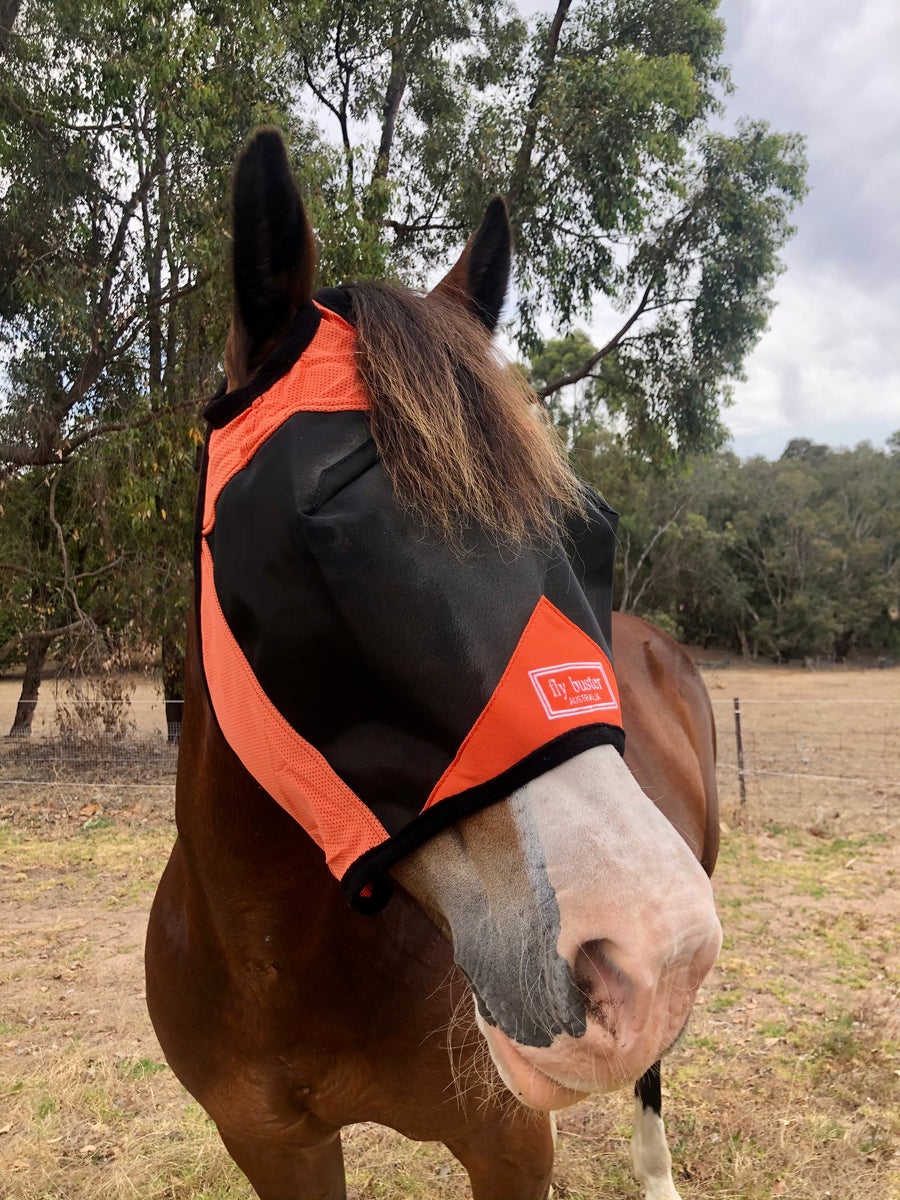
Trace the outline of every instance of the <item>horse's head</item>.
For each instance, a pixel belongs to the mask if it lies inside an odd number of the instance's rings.
[[[618,698],[608,656],[608,613],[595,616],[555,526],[576,503],[578,488],[513,372],[499,363],[489,345],[507,290],[512,238],[504,204],[494,200],[454,268],[426,299],[366,284],[312,301],[313,238],[278,135],[264,130],[250,143],[235,180],[235,310],[227,351],[228,390],[210,420],[223,439],[206,488],[207,588],[215,580],[228,629],[204,617],[204,642],[222,648],[236,639],[276,714],[279,762],[249,767],[266,789],[303,821],[360,907],[381,897],[387,870],[445,930],[475,996],[479,1024],[502,1078],[522,1101],[548,1110],[637,1078],[676,1040],[721,939],[708,879],[685,841],[644,794],[623,762]],[[207,680],[223,730],[239,753],[249,719],[238,714],[241,689],[207,662]],[[283,422],[266,424],[265,407],[287,406]]]

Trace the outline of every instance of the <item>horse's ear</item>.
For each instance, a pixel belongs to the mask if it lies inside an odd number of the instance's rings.
[[[456,263],[430,293],[460,301],[493,333],[498,322],[508,287],[512,253],[512,234],[506,205],[502,197],[496,196],[488,205],[479,228],[470,238]]]
[[[233,185],[233,272],[235,295],[235,327],[241,323],[247,368],[252,371],[286,332],[295,314],[311,298],[315,261],[314,237],[295,181],[290,169],[282,136],[275,128],[261,128],[251,137],[236,166]]]

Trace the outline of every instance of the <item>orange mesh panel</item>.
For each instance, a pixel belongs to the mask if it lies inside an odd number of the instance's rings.
[[[207,478],[203,517],[203,531],[206,535],[214,526],[216,500],[227,482],[248,463],[262,444],[290,416],[299,411],[369,411],[370,401],[355,368],[356,331],[342,317],[318,305],[321,313],[321,321],[313,340],[288,373],[223,428],[212,431],[209,441]]]
[[[268,699],[229,629],[216,596],[211,552],[204,540],[201,550],[201,626],[204,670],[215,713],[226,740],[257,782],[309,833],[325,853],[328,867],[339,880],[359,856],[386,840],[389,835],[375,816],[331,768],[324,757],[293,729]]]
[[[562,733],[580,726],[601,722],[621,726],[621,713],[615,676],[607,656],[589,636],[559,611],[545,596],[540,598],[502,678],[454,759],[429,796],[426,809],[462,791],[492,779]]]

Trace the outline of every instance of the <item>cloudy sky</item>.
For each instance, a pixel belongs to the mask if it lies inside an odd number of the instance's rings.
[[[731,69],[735,93],[727,99],[726,126],[732,127],[740,116],[765,119],[779,132],[799,131],[807,136],[809,195],[793,216],[798,232],[782,254],[787,268],[773,292],[777,305],[766,334],[746,363],[746,382],[735,385],[734,406],[725,414],[736,453],[777,458],[790,438],[805,437],[836,446],[851,446],[866,438],[879,446],[900,424],[900,0],[721,0],[719,10],[727,25],[725,60]],[[549,0],[517,0],[523,14],[553,10]],[[599,345],[618,323],[613,314],[605,325],[600,317],[591,332]]]
[[[745,114],[769,120],[775,129],[803,131],[808,139],[810,194],[795,215],[798,232],[783,254],[788,269],[775,288],[776,307],[769,330],[747,363],[747,381],[736,388],[735,405],[727,415],[737,453],[777,456],[791,437],[806,437],[836,445],[853,445],[864,438],[879,444],[900,425],[900,2],[892,0],[723,0],[720,10],[727,24],[726,62],[731,66],[736,92],[728,101],[729,119]]]

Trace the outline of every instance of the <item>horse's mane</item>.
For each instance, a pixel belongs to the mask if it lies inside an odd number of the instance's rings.
[[[478,526],[500,540],[519,546],[533,537],[546,538],[567,514],[581,507],[580,487],[568,464],[562,447],[534,394],[518,370],[499,361],[488,333],[457,302],[434,295],[424,297],[396,286],[365,282],[350,289],[357,333],[357,367],[372,400],[371,426],[376,446],[400,502],[427,524],[455,542],[466,527]]]

